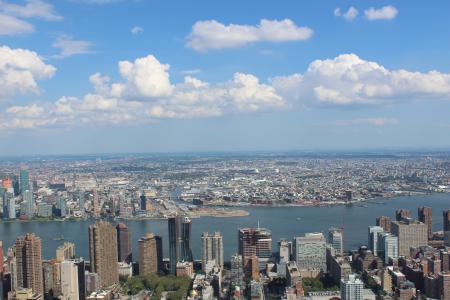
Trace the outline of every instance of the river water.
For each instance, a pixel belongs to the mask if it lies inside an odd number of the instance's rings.
[[[429,194],[431,195],[406,196],[375,200],[352,206],[314,207],[260,207],[244,208],[250,212],[250,216],[229,218],[204,217],[197,219],[193,219],[192,229],[193,239],[193,252],[195,258],[200,258],[201,252],[201,233],[205,231],[219,231],[223,234],[224,250],[224,259],[228,260],[230,256],[237,251],[238,239],[238,228],[245,227],[257,226],[259,221],[260,226],[270,229],[273,237],[274,251],[278,240],[282,238],[292,239],[293,237],[302,235],[307,232],[326,232],[329,227],[341,227],[344,223],[344,241],[346,249],[355,249],[361,245],[367,244],[367,227],[374,224],[377,216],[386,215],[394,219],[395,209],[406,208],[411,210],[415,219],[417,215],[417,207],[425,205],[433,208],[433,230],[442,230],[443,219],[442,214],[443,209],[450,209],[450,194]],[[28,232],[33,232],[43,240],[43,255],[45,259],[54,258],[56,247],[66,241],[75,242],[77,256],[88,258],[88,227],[93,221],[54,221],[4,222],[0,221],[0,238],[3,242],[5,249],[13,244],[15,238]],[[163,237],[163,250],[166,257],[168,256],[168,229],[167,220],[132,220],[123,222],[132,229],[133,237],[133,254],[137,259],[137,240],[147,232],[151,231]],[[59,237],[64,237],[64,241],[54,239]]]

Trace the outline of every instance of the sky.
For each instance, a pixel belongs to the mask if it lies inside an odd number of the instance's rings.
[[[278,1],[90,0],[0,0],[0,155],[65,154],[141,152],[276,151],[311,150],[422,149],[450,149],[450,2],[446,1]]]

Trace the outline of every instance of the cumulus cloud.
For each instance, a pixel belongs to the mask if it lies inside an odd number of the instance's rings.
[[[169,118],[193,118],[216,117],[232,114],[279,110],[314,109],[329,107],[340,109],[389,105],[414,101],[450,100],[450,74],[436,71],[422,72],[413,72],[401,69],[391,70],[376,62],[365,60],[354,54],[343,54],[331,59],[319,59],[311,62],[305,71],[271,78],[265,83],[253,74],[235,73],[230,80],[216,83],[209,83],[192,76],[186,76],[182,82],[174,83],[170,81],[169,71],[170,66],[161,62],[152,55],[117,63],[121,80],[114,81],[108,76],[96,72],[89,79],[94,89],[83,97],[62,97],[55,102],[42,105],[29,105],[22,107],[11,107],[0,117],[9,121],[5,123],[22,128],[53,126],[75,126],[80,124],[121,125],[147,123]],[[391,118],[358,118],[350,120],[337,120],[334,124],[339,126],[362,125],[380,126],[397,124],[398,120]],[[50,66],[39,66],[40,76],[51,76],[55,70]],[[5,83],[0,74],[0,87]],[[0,59],[0,70],[5,68]],[[24,63],[23,59],[15,63]],[[21,79],[25,76],[17,76]]]
[[[394,19],[397,15],[399,11],[393,6],[389,5],[378,9],[371,7],[368,9],[364,11],[365,17],[369,20],[371,21],[376,20],[390,20]]]
[[[345,12],[341,12],[341,10],[340,8],[336,8],[334,11],[334,15],[338,17],[341,17],[349,21],[355,19],[358,15],[359,12],[358,11],[355,7],[352,6],[348,8],[349,9]]]
[[[59,49],[61,52],[54,57],[59,58],[64,58],[80,54],[92,53],[91,49],[93,45],[90,41],[80,40],[76,40],[72,37],[68,35],[60,35],[52,45],[52,47]]]
[[[0,9],[4,14],[21,18],[38,18],[50,21],[56,21],[64,19],[54,11],[53,6],[46,2],[39,0],[26,0],[24,5],[17,4],[11,3],[8,1],[0,0]]]
[[[280,42],[306,40],[310,38],[313,34],[313,30],[308,27],[299,27],[291,19],[277,20],[272,20],[262,19],[258,25],[246,25],[232,24],[226,25],[215,20],[198,21],[193,25],[192,30],[187,39],[186,46],[200,52],[212,49],[235,48],[244,46],[250,43],[261,42]]]
[[[134,28],[133,26],[131,30],[130,30],[132,34],[136,35],[141,33],[145,30],[142,27],[138,26],[134,26]]]
[[[34,32],[34,26],[31,24],[25,21],[19,19],[15,17],[7,15],[0,13],[0,35],[13,35],[24,34]]]
[[[37,53],[24,49],[12,49],[6,46],[2,46],[0,49],[0,99],[19,93],[37,93],[40,91],[36,80],[46,79],[52,77],[56,70],[56,68],[50,65],[44,63]]]

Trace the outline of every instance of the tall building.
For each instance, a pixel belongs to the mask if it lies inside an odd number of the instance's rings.
[[[398,248],[399,256],[410,257],[410,251],[411,247],[417,248],[428,244],[428,229],[426,225],[416,220],[411,219],[407,219],[403,221],[398,221],[392,222],[392,234],[398,237]]]
[[[191,239],[192,223],[190,219],[186,217],[181,216],[177,216],[168,219],[169,235],[169,246],[170,266],[170,270],[171,274],[176,274],[176,265],[178,261],[193,261]]]
[[[205,268],[208,261],[215,261],[216,265],[220,267],[223,271],[223,240],[222,236],[220,232],[216,232],[213,234],[207,233],[209,232],[204,232],[201,237],[202,241],[202,268],[205,272]]]
[[[278,242],[279,250],[279,262],[280,264],[284,264],[290,261],[291,253],[291,245],[292,245],[289,241],[285,240],[281,240]]]
[[[332,228],[330,228],[328,232],[328,243],[335,249],[336,253],[342,256],[343,254],[343,234],[342,229]]]
[[[238,254],[235,254],[231,256],[230,264],[231,262],[231,269],[230,274],[231,280],[231,284],[235,286],[244,287],[244,275],[243,264],[243,260],[242,256]]]
[[[62,261],[71,259],[75,258],[75,245],[74,243],[66,242],[62,245],[58,246],[58,247],[56,250],[56,259],[58,262],[62,262]]]
[[[445,300],[450,300],[450,273],[448,272],[444,272],[440,274],[439,275],[439,283],[440,299]]]
[[[268,229],[262,228],[243,228],[239,230],[239,254],[242,255],[244,262],[244,266],[248,265],[247,260],[251,259],[251,257],[256,256],[259,262],[259,267],[261,270],[264,269],[272,254],[272,237],[271,233]]]
[[[13,194],[8,192],[5,192],[3,195],[3,219],[10,219],[8,220],[15,219],[16,217],[16,212],[15,203],[15,199]]]
[[[2,278],[3,268],[4,259],[3,252],[3,243],[0,239],[0,279]]]
[[[21,169],[20,172],[19,176],[20,184],[20,192],[22,193],[27,190],[30,190],[29,181],[29,173],[27,170]]]
[[[119,282],[118,266],[117,259],[118,261],[117,248],[117,236],[115,227],[107,221],[99,221],[94,224],[89,226],[89,246],[91,269],[92,272],[98,273],[102,287],[107,287]]]
[[[147,200],[146,196],[145,195],[141,195],[140,198],[140,210],[144,210],[142,211],[146,210]]]
[[[389,259],[397,259],[398,257],[398,238],[395,236],[389,233],[383,232],[378,232],[377,235],[378,235],[377,240],[377,255],[387,264],[389,263]]]
[[[130,229],[124,224],[123,223],[119,223],[116,227],[117,235],[118,257],[118,261],[121,262],[125,262],[130,263],[132,260],[132,233]]]
[[[382,227],[385,232],[391,232],[391,219],[389,217],[385,216],[381,216],[376,219],[376,225]]]
[[[70,260],[66,260],[61,262],[60,266],[61,278],[61,287],[62,299],[74,300],[78,300],[79,298],[78,274],[78,269],[74,262]]]
[[[162,260],[162,241],[160,237],[156,236],[152,233],[146,233],[148,234],[138,240],[139,262],[139,274],[142,275],[153,273],[156,273],[161,270]]]
[[[325,272],[327,271],[326,258],[326,242],[324,237],[322,233],[307,233],[302,237],[294,237],[294,254],[297,265],[300,270],[321,270]]]
[[[25,211],[21,211],[21,213],[31,218],[34,214],[34,204],[33,193],[29,190],[24,190],[23,192],[22,190],[23,204],[24,202]]]
[[[450,231],[450,210],[446,210],[444,211],[443,212],[443,231]]]
[[[34,293],[44,295],[44,293],[42,259],[42,250],[41,239],[33,234],[27,234],[16,239],[14,246],[16,284],[17,288],[31,288]]]
[[[428,233],[428,239],[432,239],[433,237],[432,218],[432,208],[430,207],[419,207],[418,210],[418,220],[423,223],[427,225]]]
[[[356,278],[356,274],[350,274],[347,279],[341,279],[341,299],[344,300],[363,300],[363,289],[364,285],[362,281],[360,279]]]
[[[396,221],[401,221],[405,219],[412,218],[411,211],[410,211],[406,209],[399,209],[398,211],[397,209],[395,213],[396,217]]]
[[[378,233],[383,232],[383,228],[379,226],[369,226],[368,229],[368,239],[369,249],[372,251],[373,255],[378,256],[377,251],[377,243]]]

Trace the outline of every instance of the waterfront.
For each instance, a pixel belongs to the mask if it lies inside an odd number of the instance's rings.
[[[205,231],[221,231],[223,235],[225,260],[228,260],[230,255],[237,251],[237,230],[242,227],[257,226],[259,221],[261,227],[266,227],[272,231],[274,248],[279,239],[284,238],[291,239],[306,232],[326,232],[329,227],[340,227],[344,223],[344,237],[346,249],[356,249],[359,245],[367,243],[367,226],[374,224],[377,216],[386,215],[394,219],[394,210],[401,208],[411,209],[414,218],[417,218],[417,208],[423,205],[433,207],[433,230],[442,230],[442,210],[450,208],[450,195],[446,193],[428,195],[406,196],[384,199],[371,200],[354,206],[314,207],[249,207],[244,209],[249,211],[250,215],[242,217],[223,218],[205,217],[193,219],[192,242],[194,257],[198,259],[201,251],[200,234]],[[0,238],[3,242],[5,247],[11,246],[17,236],[30,232],[35,232],[43,241],[43,255],[46,259],[54,257],[56,247],[64,241],[57,239],[63,236],[66,241],[75,242],[77,255],[88,258],[88,227],[93,221],[50,221],[42,222],[36,221],[24,222],[16,221],[14,222],[0,222]],[[165,258],[168,254],[168,229],[166,220],[132,220],[124,222],[131,228],[133,234],[133,254],[137,255],[136,248],[137,240],[147,232],[151,231],[162,236]]]

